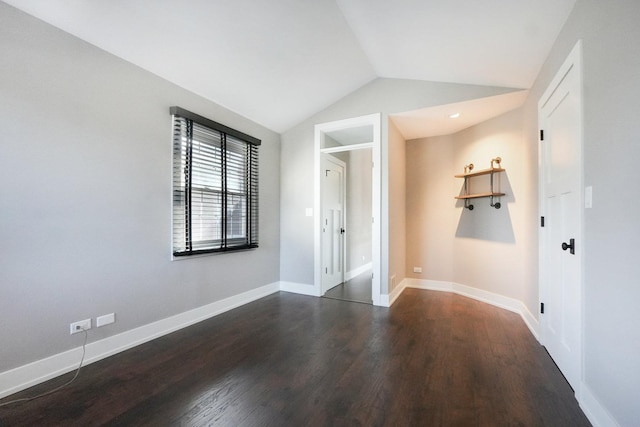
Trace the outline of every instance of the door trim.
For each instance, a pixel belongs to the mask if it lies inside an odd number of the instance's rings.
[[[579,374],[578,384],[572,384],[577,400],[581,402],[584,374],[584,256],[585,251],[584,226],[584,161],[583,156],[584,148],[584,99],[582,57],[582,41],[579,40],[557,72],[538,102],[538,130],[543,129],[543,121],[541,112],[567,74],[573,69],[578,79],[579,113],[580,126],[578,132],[578,166],[579,170],[578,199],[579,212],[576,220],[578,224],[578,234],[576,238],[580,249],[577,252],[580,276],[579,281],[579,301],[577,307],[577,313],[579,324],[579,343],[575,363],[579,364],[578,370]],[[539,294],[539,305],[545,302],[546,290],[545,273],[547,269],[545,262],[545,251],[546,243],[544,230],[540,227],[538,232],[539,252],[539,274],[538,278]],[[540,217],[545,217],[545,167],[543,155],[543,143],[539,138],[538,145],[538,181],[539,195],[538,204]],[[539,314],[540,329],[539,340],[541,344],[545,345],[545,338],[544,314]]]

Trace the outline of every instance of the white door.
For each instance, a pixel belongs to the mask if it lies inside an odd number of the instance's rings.
[[[545,310],[541,315],[541,336],[543,344],[575,391],[579,390],[582,369],[581,352],[581,318],[582,295],[581,288],[582,230],[582,124],[581,49],[578,43],[554,80],[541,99],[539,104],[541,171],[541,213],[544,222],[541,226],[540,252],[541,268],[540,280],[541,302]]]
[[[326,155],[323,160],[322,205],[322,293],[342,283],[344,279],[344,252],[345,226],[344,222],[345,186],[345,163],[331,156]]]

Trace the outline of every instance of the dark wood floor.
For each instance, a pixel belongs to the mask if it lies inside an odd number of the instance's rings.
[[[572,391],[543,348],[535,340],[517,315],[455,294],[407,289],[391,309],[329,299],[278,293],[83,368],[76,382],[67,389],[35,401],[0,408],[0,426],[177,425],[196,426],[589,426],[574,397]],[[39,393],[67,380],[70,374],[4,399],[12,399]]]
[[[348,301],[372,304],[372,282],[371,271],[367,271],[329,290],[325,293],[324,297]]]

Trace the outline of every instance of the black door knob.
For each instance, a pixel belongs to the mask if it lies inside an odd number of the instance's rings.
[[[570,249],[570,253],[573,254],[575,254],[575,239],[571,238],[568,245],[566,242],[563,242],[562,244],[562,248],[565,252],[568,249]]]

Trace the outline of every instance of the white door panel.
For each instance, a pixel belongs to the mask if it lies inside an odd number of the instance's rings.
[[[344,223],[345,185],[345,164],[337,159],[327,156],[323,161],[322,206],[323,215],[322,222],[322,293],[344,282]]]
[[[544,312],[541,316],[541,339],[550,354],[573,388],[577,391],[580,384],[582,367],[582,326],[581,308],[582,304],[581,262],[582,224],[582,130],[582,117],[581,110],[582,98],[580,68],[580,47],[578,44],[541,100],[539,108],[539,118],[543,136],[541,143],[541,213],[545,220],[541,233],[540,257],[541,263],[540,285],[541,301],[544,305]],[[573,250],[567,247],[573,241]]]

